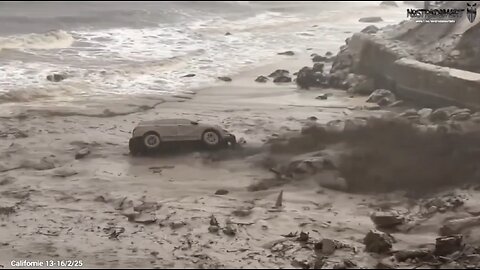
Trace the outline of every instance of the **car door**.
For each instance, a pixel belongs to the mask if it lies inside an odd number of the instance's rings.
[[[191,122],[186,122],[177,125],[177,139],[186,141],[199,140],[199,134],[198,136],[199,130],[199,126],[194,124]]]

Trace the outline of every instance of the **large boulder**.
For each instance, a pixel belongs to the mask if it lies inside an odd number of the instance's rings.
[[[371,230],[366,236],[364,239],[365,249],[368,252],[383,254],[389,252],[392,248],[393,243],[394,241],[393,237],[388,234],[375,230]]]
[[[325,76],[320,72],[315,72],[312,68],[306,67],[304,67],[298,72],[296,80],[297,85],[302,89],[308,89],[312,87],[318,87],[323,86],[327,84],[327,77]]]
[[[372,23],[378,22],[382,22],[384,20],[380,17],[364,17],[359,19],[359,22]]]
[[[343,49],[334,57],[331,70],[330,69],[330,73],[333,73],[339,70],[347,70],[348,72],[352,70],[353,66],[353,58],[351,54],[348,49]]]

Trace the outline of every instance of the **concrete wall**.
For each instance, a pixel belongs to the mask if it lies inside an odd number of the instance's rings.
[[[480,74],[461,70],[437,66],[420,62],[413,59],[401,44],[395,41],[381,40],[367,34],[357,33],[351,39],[348,45],[354,60],[354,69],[356,73],[364,74],[373,77],[377,88],[386,88],[393,91],[402,98],[407,99],[412,99],[423,104],[432,106],[455,105],[472,108],[476,110],[480,110]]]

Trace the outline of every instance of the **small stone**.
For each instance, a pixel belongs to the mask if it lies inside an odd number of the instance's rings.
[[[264,76],[260,76],[256,78],[255,81],[256,82],[262,83],[266,83],[268,80],[268,78]]]
[[[226,31],[225,36],[228,36],[233,35],[229,32],[227,32]]]
[[[187,78],[194,77],[197,75],[195,74],[188,74],[183,76],[181,77],[183,78]]]
[[[66,76],[61,74],[51,74],[53,75],[49,75],[45,78],[49,81],[54,82],[58,82],[62,81],[66,79]]]
[[[229,191],[224,189],[220,189],[216,191],[215,194],[216,195],[225,195],[229,193]]]
[[[231,82],[232,80],[232,78],[224,76],[220,77],[218,77],[219,80],[227,82]]]
[[[81,159],[85,157],[90,154],[90,150],[87,148],[83,148],[78,151],[77,152],[75,156],[75,159]]]
[[[314,116],[310,116],[309,118],[308,116],[308,120],[313,121],[317,121],[318,119],[318,118]]]
[[[236,229],[234,229],[231,225],[227,225],[223,230],[224,234],[228,236],[235,236],[236,234]]]
[[[295,53],[292,51],[284,51],[286,52],[282,52],[278,53],[278,55],[282,55],[293,56]]]
[[[309,239],[309,234],[302,231],[297,239],[297,241],[302,242],[307,242]]]
[[[420,110],[419,109],[418,114],[419,114],[421,118],[428,119],[429,119],[433,111],[431,108],[424,108]]]
[[[219,232],[220,228],[221,227],[217,226],[211,225],[213,226],[209,226],[208,230],[210,233],[214,233],[214,234]]]
[[[209,224],[212,226],[217,226],[218,228],[219,224],[215,216],[213,214],[210,218],[210,220]]]
[[[316,99],[323,100],[327,100],[328,99],[328,95],[327,94],[324,94],[317,96]]]

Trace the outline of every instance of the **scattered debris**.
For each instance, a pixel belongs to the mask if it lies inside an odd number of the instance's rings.
[[[176,230],[181,228],[187,225],[185,222],[181,221],[175,221],[170,223],[170,227],[172,230]]]
[[[415,259],[420,259],[424,258],[428,256],[432,253],[432,251],[427,249],[418,249],[416,250],[405,250],[397,251],[394,256],[396,260],[400,262],[404,262],[408,260]]]
[[[316,99],[323,100],[327,100],[328,98],[328,94],[323,94],[318,96],[317,95]]]
[[[281,191],[280,192],[278,196],[274,207],[278,209],[282,208],[283,206],[283,190]]]
[[[364,243],[366,247],[366,251],[381,254],[389,252],[391,250],[394,240],[392,236],[386,233],[381,232],[376,230],[371,230],[366,236],[364,239]]]
[[[434,254],[438,256],[444,256],[449,255],[462,249],[463,247],[463,236],[461,235],[456,235],[452,236],[442,237],[436,239],[436,242]]]
[[[103,229],[105,233],[107,233],[109,235],[109,239],[116,240],[118,240],[119,235],[125,232],[125,228],[123,227],[108,227]]]
[[[399,214],[392,211],[390,212],[377,212],[371,215],[372,220],[378,228],[386,229],[394,227],[400,225],[404,223],[404,217],[400,216]]]

